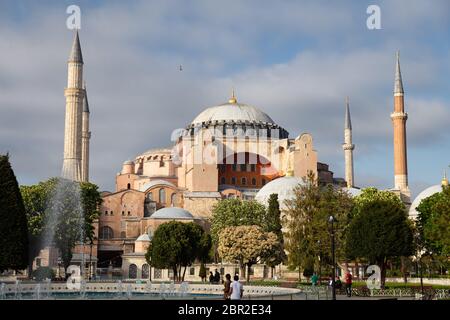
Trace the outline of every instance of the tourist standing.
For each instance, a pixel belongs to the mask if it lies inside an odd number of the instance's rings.
[[[345,280],[345,286],[346,292],[348,297],[351,297],[352,291],[352,277],[351,273],[347,270],[344,280]]]
[[[214,282],[214,276],[212,272],[210,272],[209,279],[210,284],[213,284]]]
[[[224,299],[226,300],[230,300],[231,292],[231,276],[230,274],[226,274],[225,279],[226,277],[224,284]]]
[[[231,300],[241,300],[243,295],[243,286],[239,281],[239,276],[235,275],[234,277],[234,281],[231,284],[231,289],[230,296]]]

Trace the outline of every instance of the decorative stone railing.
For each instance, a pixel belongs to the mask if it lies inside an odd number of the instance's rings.
[[[194,299],[199,298],[198,295],[205,295],[201,299],[207,298],[210,299],[222,299],[223,293],[223,285],[197,284],[189,284],[185,285],[172,283],[150,283],[112,282],[88,282],[81,285],[79,289],[69,289],[66,283],[53,283],[43,282],[39,283],[33,282],[25,282],[21,283],[7,283],[1,284],[0,300],[5,295],[30,294],[43,293],[41,294],[80,292],[80,294],[87,293],[102,293],[106,292],[113,293],[122,293],[131,297],[132,294],[154,294],[158,297],[163,299],[178,298]],[[244,298],[252,298],[296,295],[300,293],[300,289],[263,286],[246,286],[244,283]]]

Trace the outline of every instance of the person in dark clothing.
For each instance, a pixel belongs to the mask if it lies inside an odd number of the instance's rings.
[[[220,274],[217,269],[215,269],[214,280],[215,283],[219,284],[220,282]]]
[[[224,299],[226,300],[230,300],[231,290],[231,275],[227,273],[225,277],[226,279],[224,283]]]
[[[336,290],[341,290],[342,288],[342,283],[339,276],[338,275],[335,281],[335,286]]]
[[[209,279],[210,284],[213,284],[214,282],[214,276],[212,272],[210,272]]]

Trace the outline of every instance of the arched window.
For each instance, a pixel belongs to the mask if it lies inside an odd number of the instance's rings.
[[[255,186],[256,184],[256,179],[254,178],[252,178],[252,185]]]
[[[242,185],[246,185],[247,183],[247,179],[244,177],[241,178],[241,183]]]
[[[176,193],[172,193],[171,198],[171,205],[174,206],[176,205],[177,198],[177,194]]]
[[[150,269],[148,264],[143,264],[142,267],[142,271],[141,278],[144,279],[148,279],[149,277],[150,272],[149,268]]]
[[[165,189],[160,189],[159,192],[159,201],[161,204],[165,204],[166,202],[166,194]]]
[[[137,277],[137,266],[135,264],[131,264],[129,267],[129,276],[127,276],[131,279],[136,279]]]
[[[264,186],[266,184],[266,180],[264,179],[262,179],[262,185]]]
[[[112,228],[107,226],[103,226],[100,230],[100,236],[99,234],[100,239],[112,239],[113,237],[113,230]]]
[[[236,184],[236,179],[237,178],[233,177],[231,179],[231,184],[234,185]]]
[[[131,188],[131,184],[129,182],[127,185],[127,189],[130,189]]]
[[[226,178],[225,177],[221,177],[221,184],[226,184]]]

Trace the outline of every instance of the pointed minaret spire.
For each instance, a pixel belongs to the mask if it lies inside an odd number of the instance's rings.
[[[392,114],[391,112],[391,117],[393,125],[393,130],[394,168],[394,183],[395,189],[399,190],[403,200],[406,202],[410,202],[410,193],[408,183],[407,156],[407,146],[406,123],[408,115],[405,111],[404,96],[404,92],[400,67],[399,51],[397,52],[396,57],[395,83],[394,92],[394,109]]]
[[[346,102],[346,106],[345,123],[345,129],[350,129],[351,131],[352,127],[350,114],[349,103],[349,98],[347,95]]]
[[[69,62],[74,62],[83,63],[83,59],[82,54],[80,42],[78,33],[78,29],[75,34],[75,35],[71,51],[69,58]]]
[[[74,181],[83,181],[81,176],[82,168],[82,122],[84,103],[85,90],[83,87],[83,61],[78,33],[76,31],[68,63],[68,69],[67,86],[64,92],[66,99],[66,103],[64,141],[64,157],[62,171],[62,177]]]
[[[346,100],[345,123],[344,128],[344,143],[342,146],[344,151],[345,163],[345,179],[347,183],[347,187],[350,188],[354,187],[354,179],[353,156],[353,151],[355,146],[352,142],[352,129],[350,113],[349,102],[349,97],[347,97]]]
[[[83,112],[87,112],[87,113],[91,112],[89,110],[89,106],[87,94],[86,83],[85,81],[83,87],[85,92],[83,104]]]
[[[402,78],[401,74],[400,63],[400,53],[401,52],[397,51],[396,56],[396,66],[395,77],[394,94],[404,94]]]
[[[90,115],[88,99],[87,96],[86,84],[85,81],[83,86],[84,94],[82,116],[82,121],[81,144],[81,182],[89,182],[89,163],[90,147],[90,143],[91,133],[89,129],[89,119]]]

